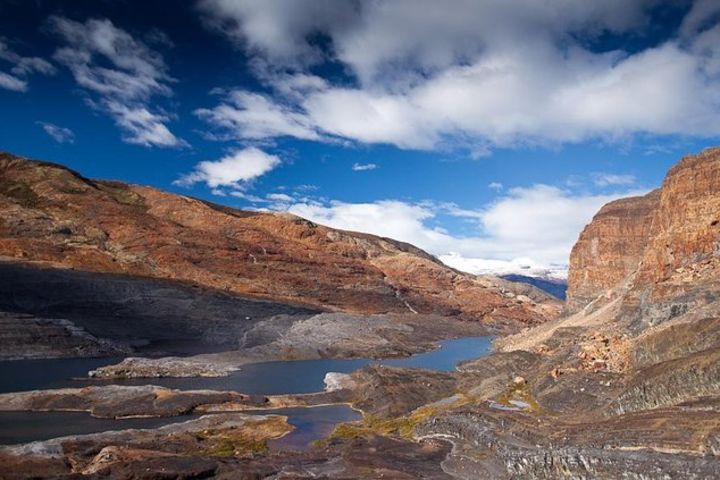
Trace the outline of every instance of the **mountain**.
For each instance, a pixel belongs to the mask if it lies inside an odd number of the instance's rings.
[[[565,300],[566,298],[567,282],[560,279],[548,278],[515,274],[500,275],[500,277],[509,281],[528,284],[540,289],[560,300]]]
[[[290,214],[243,211],[147,187],[114,181],[90,180],[61,165],[31,160],[5,153],[0,156],[0,267],[4,293],[0,294],[0,309],[47,317],[80,319],[93,335],[113,330],[112,315],[122,315],[124,330],[115,332],[118,337],[129,337],[131,328],[155,330],[158,336],[169,334],[164,322],[171,322],[183,338],[230,339],[245,333],[228,331],[236,326],[230,312],[246,312],[247,320],[289,313],[306,315],[322,311],[360,314],[435,315],[481,325],[491,332],[509,332],[556,317],[562,306],[540,290],[488,276],[476,276],[455,271],[414,246],[386,238],[328,228]],[[198,308],[189,308],[190,297]]]

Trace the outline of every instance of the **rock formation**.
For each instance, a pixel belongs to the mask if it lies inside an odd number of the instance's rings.
[[[528,379],[524,395],[536,405],[534,414],[516,412],[504,420],[490,420],[499,414],[486,412],[482,418],[476,409],[446,415],[447,425],[433,431],[467,431],[459,442],[495,443],[499,462],[507,467],[506,474],[528,478],[583,477],[612,478],[619,476],[634,478],[711,478],[720,472],[720,422],[717,405],[720,400],[720,334],[718,327],[720,304],[720,147],[686,157],[670,170],[661,188],[642,197],[621,200],[605,205],[584,230],[571,255],[567,316],[495,342],[498,350],[515,353],[520,349],[536,355],[532,364],[517,367],[516,373]],[[509,440],[497,432],[516,430]],[[532,416],[537,417],[533,428],[524,427]],[[537,445],[530,449],[516,447],[522,443]],[[553,424],[543,428],[538,425],[550,419]],[[478,360],[479,364],[494,361],[489,357]],[[475,425],[462,426],[473,417]]]
[[[637,269],[647,243],[652,218],[660,199],[660,190],[655,190],[644,196],[620,199],[607,204],[595,215],[591,223],[586,226],[571,252],[567,296],[567,307],[569,311],[576,311],[607,291],[623,280]]]
[[[489,277],[477,277],[451,269],[423,251],[408,244],[375,236],[331,229],[289,214],[242,211],[150,188],[118,182],[89,180],[63,166],[0,154],[0,256],[23,264],[172,280],[234,294],[318,308],[357,313],[409,313],[451,315],[460,319],[481,322],[496,330],[505,331],[551,319],[559,313],[559,303],[535,289]]]

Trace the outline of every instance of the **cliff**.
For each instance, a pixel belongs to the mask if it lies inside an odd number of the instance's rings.
[[[652,219],[660,200],[660,190],[655,190],[644,196],[620,199],[603,206],[581,233],[571,252],[569,265],[567,297],[567,310],[576,311],[618,284],[636,270],[646,247]]]

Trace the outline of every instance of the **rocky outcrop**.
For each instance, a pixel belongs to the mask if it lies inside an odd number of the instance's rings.
[[[585,227],[571,252],[568,280],[566,308],[571,312],[577,311],[622,281],[637,269],[646,246],[653,216],[660,200],[660,190],[655,190],[644,196],[621,199],[607,204],[595,215],[591,223]]]
[[[177,416],[192,413],[196,407],[203,405],[231,402],[257,406],[263,403],[264,397],[255,398],[235,392],[211,391],[213,390],[181,391],[151,385],[139,386],[127,386],[108,385],[77,388],[71,388],[0,394],[0,411],[86,411],[95,417],[102,418],[157,417]]]
[[[100,433],[66,437],[16,446],[0,447],[0,478],[76,478],[87,475],[116,478],[208,478],[214,476],[220,465],[219,459],[236,456],[251,456],[267,449],[267,440],[281,437],[294,429],[287,422],[287,417],[272,415],[249,415],[235,413],[207,415],[184,422],[171,424],[155,429],[109,431]]]
[[[88,272],[13,262],[0,262],[0,311],[29,314],[7,313],[4,321],[0,316],[0,355],[15,358],[48,358],[117,355],[131,352],[164,354],[193,353],[223,349],[230,350],[239,348],[239,339],[257,323],[277,316],[298,320],[310,317],[320,310],[291,304],[257,299],[173,281],[117,274]]]
[[[74,357],[87,357],[120,356],[131,352],[127,346],[94,336],[72,322],[65,319],[40,318],[25,314],[0,312],[0,361],[5,360]]]
[[[89,180],[62,166],[1,154],[0,167],[0,256],[24,262],[88,271],[177,280],[230,293],[358,313],[412,312],[451,315],[505,329],[546,321],[559,313],[559,304],[536,289],[529,295],[514,291],[520,287],[491,278],[479,278],[450,269],[431,256],[408,244],[376,236],[330,229],[292,215],[242,211],[145,187],[115,182]]]

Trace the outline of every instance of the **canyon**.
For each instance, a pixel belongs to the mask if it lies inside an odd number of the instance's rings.
[[[334,230],[285,214],[243,212],[144,187],[88,179],[57,165],[3,155],[0,159],[0,283],[0,350],[5,358],[93,356],[136,356],[96,370],[96,376],[109,380],[128,377],[221,376],[256,361],[401,356],[432,349],[442,339],[471,335],[496,335],[493,353],[460,362],[454,370],[444,371],[377,364],[327,376],[325,392],[261,395],[219,390],[180,390],[157,386],[100,385],[1,394],[0,403],[12,411],[89,412],[98,417],[190,415],[190,420],[156,428],[78,435],[0,448],[0,478],[371,478],[552,479],[556,478],[709,479],[720,476],[720,147],[681,159],[668,173],[661,187],[643,196],[614,201],[601,209],[581,234],[571,254],[565,305],[531,286],[456,272],[411,245],[367,235]],[[361,419],[338,424],[330,434],[301,452],[267,447],[290,430],[285,416],[268,414],[269,409],[347,404],[363,414]],[[192,338],[221,351],[189,352],[176,345]]]

